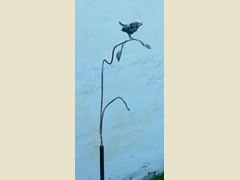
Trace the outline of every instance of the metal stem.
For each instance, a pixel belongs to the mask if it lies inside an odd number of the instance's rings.
[[[103,83],[104,79],[103,75],[104,69],[104,62],[108,64],[109,65],[111,65],[113,61],[114,56],[114,52],[117,47],[121,45],[123,45],[128,42],[136,39],[128,39],[130,40],[126,40],[121,43],[120,43],[115,46],[114,47],[112,51],[112,55],[111,60],[109,63],[105,58],[102,62],[101,75],[101,97],[100,112],[100,123],[99,132],[101,141],[101,145],[103,145],[102,136],[102,129],[103,113],[103,96],[104,92]]]

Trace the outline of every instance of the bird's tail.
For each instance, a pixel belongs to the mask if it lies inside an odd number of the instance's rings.
[[[119,24],[123,27],[126,27],[128,25],[122,24],[119,20]]]

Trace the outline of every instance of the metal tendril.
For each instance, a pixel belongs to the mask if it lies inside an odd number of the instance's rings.
[[[122,101],[125,105],[127,110],[130,111],[130,110],[127,104],[123,99],[124,98],[118,97],[115,98],[106,105],[103,110],[101,118],[100,129],[101,143],[101,145],[103,145],[102,138],[102,131],[101,133],[102,129],[102,125],[104,113],[107,107],[117,99],[121,99]]]

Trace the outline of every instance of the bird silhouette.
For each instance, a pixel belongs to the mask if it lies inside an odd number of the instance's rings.
[[[127,33],[130,39],[132,39],[131,35],[136,32],[138,28],[143,24],[138,22],[133,22],[129,24],[124,24],[119,21],[119,23],[122,27],[121,31],[122,29],[122,31]]]

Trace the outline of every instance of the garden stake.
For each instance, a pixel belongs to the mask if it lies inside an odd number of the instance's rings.
[[[149,49],[151,49],[151,47],[147,44],[146,44],[139,40],[131,37],[130,35],[130,39],[126,40],[119,44],[115,45],[112,51],[112,57],[110,62],[108,62],[105,58],[102,62],[101,75],[101,95],[100,114],[100,122],[99,131],[100,139],[101,143],[99,147],[100,155],[100,180],[104,180],[104,149],[102,133],[102,125],[103,121],[104,113],[107,107],[116,100],[119,99],[125,104],[127,110],[130,111],[130,110],[126,102],[121,97],[117,97],[112,100],[103,108],[103,90],[104,92],[103,85],[103,80],[104,80],[103,76],[104,66],[104,62],[110,65],[112,64],[114,56],[114,52],[117,47],[120,46],[121,46],[121,50],[116,54],[116,57],[119,63],[121,57],[124,44],[130,41],[136,41],[140,42],[143,46]],[[127,32],[128,34],[132,33],[131,34],[134,32],[130,32],[124,31]],[[136,32],[136,31],[137,30],[133,31]],[[126,24],[125,26],[127,26]],[[141,24],[142,26],[142,23]]]

